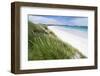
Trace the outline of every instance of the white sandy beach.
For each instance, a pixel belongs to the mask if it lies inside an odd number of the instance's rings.
[[[88,40],[87,35],[82,32],[81,32],[74,30],[67,30],[58,26],[48,26],[49,29],[54,32],[57,37],[63,41],[68,43],[72,45],[74,47],[78,49],[83,55],[87,56],[88,54]]]

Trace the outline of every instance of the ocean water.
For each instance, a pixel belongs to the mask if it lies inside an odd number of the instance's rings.
[[[86,33],[88,32],[88,26],[60,26],[63,27],[66,29],[71,30],[69,29],[74,30],[75,30]]]
[[[49,25],[52,26],[55,28],[58,28],[60,30],[64,30],[62,31],[69,32],[71,34],[73,34],[77,36],[79,36],[83,38],[88,39],[88,27],[86,26],[73,26],[61,25]]]

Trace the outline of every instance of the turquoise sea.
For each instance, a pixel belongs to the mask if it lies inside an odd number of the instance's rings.
[[[63,27],[66,29],[71,30],[69,29],[74,30],[75,30],[83,32],[86,32],[84,33],[88,32],[88,26],[60,26]]]

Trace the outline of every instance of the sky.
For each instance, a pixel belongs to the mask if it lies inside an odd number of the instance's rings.
[[[39,23],[42,24],[52,24],[61,25],[65,25],[76,26],[74,25],[81,26],[87,26],[88,24],[88,17],[82,17],[68,16],[57,16],[43,15],[29,15],[28,18],[28,20],[34,23],[39,24]]]

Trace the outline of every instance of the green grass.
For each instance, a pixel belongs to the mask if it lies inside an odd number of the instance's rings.
[[[77,57],[80,58],[85,58],[85,56],[81,54],[78,50],[78,49],[75,48],[70,45],[70,44],[62,42],[62,41],[58,39],[60,38],[57,38],[55,34],[46,27],[48,26],[41,24],[35,24],[29,21],[28,24],[28,60],[44,60],[59,59],[70,59],[74,58],[72,59],[76,58],[76,54],[80,55]]]

